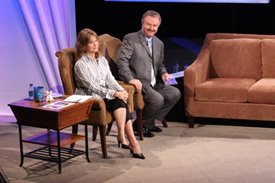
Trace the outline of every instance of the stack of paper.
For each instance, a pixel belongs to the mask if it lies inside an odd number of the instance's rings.
[[[52,92],[52,97],[55,98],[59,98],[65,96],[63,94],[57,93]]]
[[[179,71],[181,72],[178,72],[170,74],[170,80],[165,81],[165,84],[169,85],[173,85],[178,84],[176,80],[176,78],[183,77],[184,75],[184,71]]]
[[[91,98],[92,98],[92,96],[86,95],[72,95],[70,96],[63,100],[63,101],[68,102],[76,103],[79,102],[83,102]]]
[[[43,106],[44,108],[55,109],[61,109],[69,106],[75,104],[73,103],[66,102],[62,101],[55,101],[57,102],[53,102]]]

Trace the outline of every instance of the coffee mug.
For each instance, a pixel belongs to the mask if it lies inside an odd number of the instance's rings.
[[[34,87],[34,93],[35,101],[40,102],[44,101],[45,96],[44,95],[44,87],[42,86],[38,86]]]

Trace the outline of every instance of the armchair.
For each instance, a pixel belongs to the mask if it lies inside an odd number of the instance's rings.
[[[98,127],[99,128],[100,134],[101,147],[103,156],[103,158],[108,158],[107,154],[106,145],[106,126],[112,124],[113,120],[113,114],[106,110],[105,102],[101,99],[94,99],[93,107],[92,108],[88,120],[83,122],[93,126],[93,142],[96,138],[97,134]],[[56,52],[55,54],[58,59],[58,65],[62,82],[64,88],[64,92],[66,95],[70,95],[74,94],[75,88],[74,69],[74,65],[76,61],[75,56],[76,52],[75,48],[66,48]],[[129,95],[128,101],[127,101],[129,109],[129,110],[133,110],[133,99],[134,87],[132,86],[125,86],[124,88],[128,91]],[[73,128],[73,132],[77,133],[77,126]]]
[[[121,40],[106,33],[99,36],[99,50],[106,58],[109,62],[110,67],[113,74],[118,81],[122,86],[126,85],[128,84],[119,79],[118,70],[117,63],[116,65],[116,60],[117,54],[121,44]],[[144,107],[145,104],[144,104],[142,92],[139,90],[135,89],[134,95],[133,98],[134,104],[134,108],[136,111],[137,116],[138,132],[141,141],[142,139],[143,141],[142,121],[142,111]],[[166,120],[162,121],[163,126],[167,128],[168,126]]]
[[[116,78],[122,87],[130,85],[119,79],[118,70],[117,64],[115,63],[117,54],[120,46],[121,45],[121,41],[119,39],[108,34],[101,34],[103,35],[99,35],[99,50],[101,54],[105,56],[109,63],[110,68],[115,78]],[[134,106],[133,113],[135,109],[136,111],[137,117],[136,121],[138,126],[138,133],[140,140],[143,140],[142,121],[142,111],[144,107],[144,103],[142,94],[140,90],[135,89],[135,91],[133,97],[133,102]]]

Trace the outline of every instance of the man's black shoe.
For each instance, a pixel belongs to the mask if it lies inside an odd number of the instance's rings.
[[[156,136],[154,134],[147,129],[145,128],[143,128],[143,136],[146,137],[151,137],[149,138]],[[135,136],[139,136],[137,130],[134,130],[134,134]]]
[[[155,136],[152,132],[145,128],[143,128],[143,136],[145,137],[149,137],[150,138]]]
[[[153,132],[162,132],[162,129],[156,126],[155,126],[151,128],[148,128],[148,131]]]
[[[137,131],[137,122],[135,120],[132,124],[133,130],[136,131]]]

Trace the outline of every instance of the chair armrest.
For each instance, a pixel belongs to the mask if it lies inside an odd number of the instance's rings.
[[[118,81],[121,86],[129,85],[133,87],[134,87],[133,101],[134,105],[134,109],[141,110],[144,108],[144,104],[143,97],[141,90],[136,89],[135,87],[130,84],[128,84],[123,81],[120,80]]]
[[[130,113],[134,112],[134,99],[133,99],[134,97],[135,87],[129,84],[123,83],[119,83],[128,93],[128,98],[127,102],[128,108]]]
[[[144,105],[143,95],[141,90],[137,90],[136,88],[134,95],[134,108],[140,110],[142,110],[143,109],[145,104]]]
[[[105,103],[103,99],[92,99],[94,100],[92,108],[89,116],[88,123],[92,125],[105,125],[109,124],[110,121],[113,121],[111,120],[107,120],[107,112]]]

